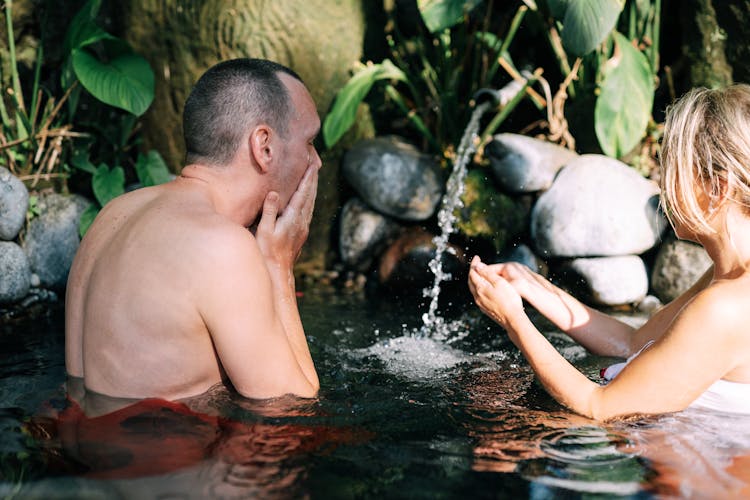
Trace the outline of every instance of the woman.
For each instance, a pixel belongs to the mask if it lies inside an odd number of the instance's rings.
[[[750,85],[739,84],[720,90],[694,89],[668,110],[662,149],[662,203],[678,237],[702,244],[711,258],[714,266],[689,290],[659,311],[642,328],[633,328],[588,307],[519,263],[484,265],[477,256],[471,263],[469,286],[479,308],[506,329],[514,344],[521,350],[543,385],[558,402],[585,416],[603,420],[627,414],[651,414],[679,411],[691,405],[750,414],[750,333],[748,317],[750,306]],[[622,368],[606,386],[593,382],[568,363],[533,325],[523,310],[522,298],[592,353],[605,356],[631,357]]]

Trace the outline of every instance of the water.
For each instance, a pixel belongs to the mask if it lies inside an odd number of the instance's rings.
[[[481,117],[490,108],[490,102],[483,102],[475,108],[467,125],[458,147],[457,154],[452,171],[446,184],[446,192],[443,197],[441,207],[438,213],[438,224],[441,230],[440,234],[433,238],[433,242],[436,248],[435,255],[428,265],[434,276],[433,285],[424,290],[424,296],[430,298],[430,304],[427,312],[422,315],[423,325],[419,332],[421,336],[427,336],[438,339],[445,339],[461,325],[446,324],[444,318],[438,315],[438,303],[442,281],[451,280],[451,275],[442,269],[442,258],[445,253],[454,251],[448,245],[449,238],[454,231],[454,225],[457,220],[455,211],[463,206],[461,199],[464,189],[464,183],[467,173],[467,167],[477,146],[479,125]]]
[[[420,326],[415,304],[400,304],[325,290],[306,290],[299,305],[323,388],[317,400],[248,401],[222,387],[189,401],[191,415],[157,406],[114,421],[108,415],[67,427],[59,421],[66,404],[62,318],[59,312],[33,321],[0,325],[0,430],[0,498],[134,498],[322,498],[640,498],[663,497],[724,498],[742,496],[750,486],[750,423],[747,418],[693,411],[600,424],[567,412],[540,388],[527,364],[501,331],[467,303],[467,314],[448,319],[461,322],[467,332],[451,333],[445,341],[403,335]],[[613,360],[588,355],[540,318],[533,318],[560,351],[587,375],[594,379],[599,368]]]

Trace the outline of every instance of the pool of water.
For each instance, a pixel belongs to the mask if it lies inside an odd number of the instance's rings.
[[[661,417],[644,417],[603,424],[574,415],[555,403],[535,381],[532,372],[505,336],[467,304],[466,313],[450,316],[454,333],[438,341],[415,333],[421,325],[421,307],[406,301],[379,300],[349,293],[309,290],[298,300],[322,387],[318,400],[247,401],[222,387],[178,406],[149,401],[105,416],[71,420],[76,407],[66,400],[62,310],[31,320],[7,321],[0,326],[0,498],[465,498],[730,497],[750,494],[750,419],[691,410]],[[535,317],[536,321],[568,359],[594,379],[600,367],[613,360],[593,357]]]

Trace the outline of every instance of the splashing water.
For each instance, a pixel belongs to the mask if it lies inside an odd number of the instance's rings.
[[[460,142],[453,170],[447,182],[446,189],[438,215],[438,223],[442,233],[432,238],[436,248],[435,255],[429,264],[429,268],[434,274],[433,286],[424,289],[423,295],[431,299],[428,311],[422,315],[423,325],[417,335],[441,339],[447,338],[450,333],[456,331],[457,325],[445,321],[437,312],[439,296],[442,282],[451,279],[451,274],[444,271],[442,265],[442,257],[445,252],[455,254],[455,250],[448,246],[449,237],[454,231],[454,225],[457,220],[455,213],[457,209],[463,207],[461,197],[464,191],[464,181],[467,174],[467,167],[472,155],[476,151],[480,119],[490,106],[490,102],[484,102],[476,107],[471,116]]]

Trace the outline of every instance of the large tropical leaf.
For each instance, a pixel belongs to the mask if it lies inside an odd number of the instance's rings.
[[[154,98],[154,75],[147,61],[140,56],[130,51],[122,51],[106,62],[102,62],[84,49],[73,49],[72,55],[73,69],[83,87],[95,97],[105,103],[125,110],[139,116],[147,110]]]
[[[567,9],[569,4],[577,0],[547,0],[547,4],[549,8],[551,16],[561,21],[564,19],[565,13]]]
[[[101,0],[89,0],[80,11],[76,14],[67,30],[64,42],[64,54],[69,54],[73,49],[80,48],[104,39],[114,39],[114,37],[97,26],[94,21],[101,5]]]
[[[627,38],[618,32],[614,32],[615,49],[614,56],[603,66],[604,78],[595,108],[595,129],[597,138],[602,149],[608,156],[621,157],[635,147],[643,136],[652,112],[654,93],[654,78],[647,59]]]
[[[562,42],[566,51],[573,56],[581,56],[595,49],[607,36],[614,28],[620,13],[624,5],[624,0],[567,0],[563,2],[557,1],[566,4],[564,9],[565,13],[562,19],[563,27],[561,33]],[[562,10],[562,5],[558,5],[555,9],[558,12]]]
[[[167,166],[159,153],[155,150],[150,150],[147,155],[139,154],[135,167],[137,175],[143,187],[151,186],[161,184],[170,181],[172,177]]]
[[[417,0],[418,7],[423,20],[431,33],[435,33],[454,26],[462,20],[465,13],[470,11],[482,1],[480,0]]]
[[[125,174],[123,168],[118,166],[111,169],[105,164],[100,164],[92,177],[92,187],[96,198],[102,207],[116,197],[124,193]]]
[[[406,81],[407,77],[405,73],[394,65],[390,60],[386,59],[381,64],[368,65],[357,71],[342,89],[337,94],[333,107],[326,117],[323,126],[323,136],[325,143],[328,148],[332,147],[352,125],[356,119],[357,109],[369,92],[375,82],[379,80],[395,80]]]

